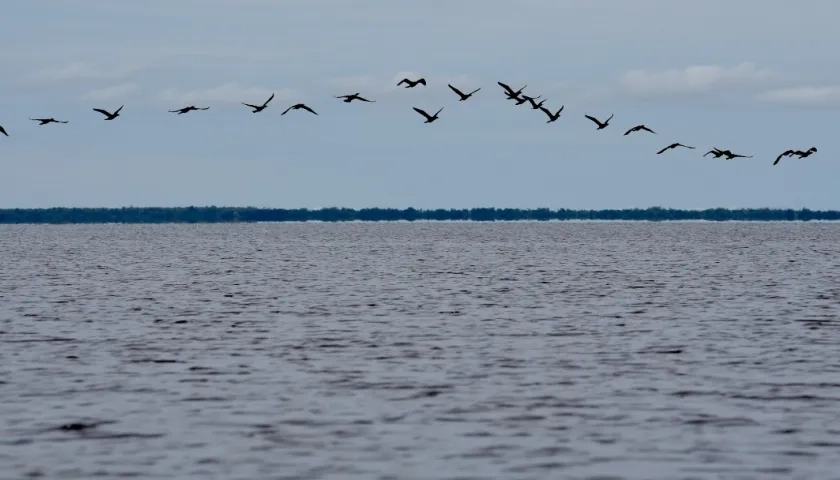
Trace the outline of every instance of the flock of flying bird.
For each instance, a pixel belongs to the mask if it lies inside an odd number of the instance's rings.
[[[508,85],[501,82],[497,82],[503,89],[507,99],[512,100],[518,105],[529,103],[532,109],[541,111],[549,117],[547,123],[552,123],[560,118],[564,105],[554,112],[543,106],[547,99],[537,102],[541,95],[534,97],[523,93],[527,85],[515,91]],[[788,150],[780,154],[772,165],[777,165],[783,157],[794,157],[805,158],[817,152],[817,147],[812,147],[807,150]],[[723,150],[713,147],[705,156],[712,155],[716,158],[725,157],[728,161],[737,158],[752,158],[752,155],[746,155],[736,154],[727,149]],[[369,100],[363,97],[358,92],[351,94],[334,97],[342,100],[345,104],[357,101],[375,103],[375,100]],[[438,120],[443,107],[432,115],[416,106],[412,109],[425,118],[424,123],[431,123]],[[408,88],[414,88],[420,85],[427,86],[425,78],[414,80],[404,78],[396,84]],[[459,97],[459,101],[465,101],[481,90],[481,86],[467,94],[450,84],[446,85]],[[122,106],[112,112],[97,107],[92,110],[105,116],[104,120],[109,121],[119,117]],[[603,130],[609,126],[614,114],[602,122],[597,118],[588,114],[584,116],[597,125],[597,130]],[[274,92],[261,106],[242,102],[242,104],[252,109],[252,113],[259,113],[266,109],[274,97]],[[303,103],[295,103],[280,114],[284,115],[293,110],[304,110],[313,114],[318,115],[312,108]],[[168,111],[180,115],[194,111],[207,110],[211,107],[198,107],[190,105],[179,109]],[[625,136],[635,132],[644,131],[653,134],[657,133],[642,123],[624,132]],[[51,118],[29,118],[41,125],[46,125],[51,123],[66,124],[70,121],[61,121]],[[673,143],[656,152],[659,155],[669,150],[681,147],[694,150],[696,147],[678,143]],[[0,134],[9,136],[6,130],[0,125]]]

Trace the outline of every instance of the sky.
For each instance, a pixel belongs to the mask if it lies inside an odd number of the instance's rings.
[[[0,138],[0,208],[224,205],[289,208],[349,207],[440,208],[498,207],[523,208],[735,208],[748,207],[840,209],[839,164],[840,65],[836,60],[840,2],[829,0],[522,0],[515,2],[492,0],[143,0],[39,0],[4,4],[0,32],[0,123],[10,135]],[[550,110],[565,106],[560,120],[549,124],[544,113],[506,101],[497,80],[542,97]],[[771,166],[779,152],[813,146],[820,150],[808,159],[787,158]],[[701,156],[714,146],[755,157],[729,161]],[[429,86],[406,89],[395,85],[400,78],[426,77]],[[260,104],[273,92],[277,96],[265,111],[255,115],[239,102]],[[425,125],[413,106],[432,112],[443,106],[439,121]],[[345,103],[332,97],[357,92],[377,103]],[[115,109],[125,104],[121,117],[109,122],[91,108]],[[467,91],[482,87],[470,100],[461,103],[446,83]],[[179,116],[166,112],[190,104],[211,109]],[[585,113],[603,119],[615,113],[609,128],[598,131]],[[280,115],[289,106],[300,101],[314,108],[318,116],[299,110]],[[53,117],[69,124],[38,126],[30,117]],[[622,134],[636,124],[644,124],[658,133]],[[697,147],[654,154],[675,141]]]

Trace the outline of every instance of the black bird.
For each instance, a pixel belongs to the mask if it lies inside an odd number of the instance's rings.
[[[101,113],[107,117],[103,120],[109,121],[114,119],[118,117],[119,116],[119,112],[122,110],[123,106],[122,106],[112,113],[109,112],[103,109],[96,108],[92,109],[97,112]]]
[[[421,84],[425,86],[427,85],[426,80],[423,78],[413,81],[407,78],[404,78],[397,84],[398,86],[403,84],[403,83],[407,84],[405,88],[413,88],[417,86],[419,84]]]
[[[539,102],[540,103],[535,102],[535,99],[530,98],[526,99],[529,101],[531,105],[533,110],[537,110],[541,108],[543,104],[548,100],[544,99]]]
[[[670,149],[674,149],[678,147],[682,147],[690,149],[694,149],[697,147],[689,146],[679,143],[674,143],[657,152],[658,155],[661,154]]]
[[[625,136],[629,135],[631,133],[642,130],[655,134],[657,132],[655,132],[644,125],[638,125],[628,130],[624,135]]]
[[[464,93],[455,87],[450,84],[447,84],[449,88],[453,91],[460,97],[460,101],[464,101],[468,99],[474,94],[481,89],[480,87],[471,92],[467,94]]]
[[[275,97],[274,93],[272,93],[270,97],[265,102],[265,103],[260,106],[249,104],[243,102],[242,104],[246,106],[250,107],[254,109],[251,113],[258,113],[265,109],[268,105],[270,101]]]
[[[529,95],[520,94],[519,98],[516,100],[515,105],[520,105],[527,102],[532,102],[537,99],[541,98],[541,95],[540,95],[536,97],[527,96]]]
[[[504,89],[508,99],[518,99],[519,96],[527,86],[527,84],[515,92],[510,86],[506,84],[501,82],[496,83]]]
[[[774,166],[778,164],[780,162],[781,158],[788,156],[792,156],[797,153],[796,152],[795,150],[787,150],[779,155],[773,164]]]
[[[439,119],[438,115],[443,109],[443,107],[437,111],[434,115],[430,115],[426,112],[423,110],[416,107],[413,107],[414,110],[426,118],[426,121],[423,123],[431,123],[438,119]]]
[[[296,110],[303,109],[313,114],[318,115],[315,111],[306,105],[302,103],[298,103],[291,106],[281,113],[281,115],[285,115],[287,113],[291,110]]]
[[[745,155],[735,154],[731,152],[731,151],[727,149],[728,150],[718,151],[722,154],[721,155],[725,156],[727,160],[731,160],[735,158],[751,158],[754,156],[752,155],[747,156]]]
[[[609,124],[610,120],[614,117],[614,114],[610,114],[612,115],[604,122],[603,123],[596,118],[592,116],[588,115],[585,115],[586,118],[592,121],[598,125],[597,131],[606,128]]]
[[[30,120],[40,122],[38,126],[45,125],[51,123],[60,123],[65,124],[70,122],[68,121],[59,121],[53,118],[30,118]]]
[[[817,148],[816,147],[812,147],[805,151],[796,151],[793,153],[800,157],[800,159],[805,158],[817,152]]]
[[[193,105],[189,105],[191,106],[184,107],[180,109],[175,110],[171,110],[168,112],[172,113],[176,113],[180,115],[187,113],[191,111],[202,110],[207,110],[211,107],[198,108]]]
[[[549,118],[549,120],[545,123],[551,123],[555,121],[560,118],[560,115],[564,108],[564,105],[560,107],[560,109],[555,113],[553,113],[549,110],[544,107],[540,106],[539,109],[545,113]]]
[[[703,157],[705,157],[710,154],[712,154],[715,158],[719,158],[724,155],[724,152],[720,150],[715,147],[713,147],[713,149],[703,155]]]
[[[336,96],[334,97],[337,98],[343,99],[344,104],[345,103],[349,103],[355,100],[363,101],[364,102],[375,103],[375,101],[372,101],[364,98],[360,96],[360,93],[355,93],[350,95]]]
[[[3,135],[8,137],[9,136],[6,130],[1,126],[0,127],[0,133],[4,134]]]

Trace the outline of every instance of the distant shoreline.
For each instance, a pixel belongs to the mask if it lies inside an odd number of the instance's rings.
[[[447,221],[489,222],[522,221],[708,221],[712,222],[731,221],[840,221],[840,210],[781,209],[727,209],[721,208],[698,210],[670,209],[655,207],[643,209],[605,209],[601,210],[476,208],[466,209],[400,209],[378,208],[351,209],[343,208],[301,209],[284,209],[245,207],[147,207],[89,208],[0,209],[0,224],[95,224],[118,223],[142,224],[179,223],[247,223],[270,222],[348,222]]]

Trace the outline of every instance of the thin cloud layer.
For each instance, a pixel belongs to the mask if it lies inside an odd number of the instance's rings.
[[[143,68],[138,65],[118,65],[107,67],[84,62],[75,62],[63,66],[44,69],[33,73],[27,76],[24,80],[39,83],[55,83],[80,80],[102,80],[123,78],[139,71]]]
[[[706,65],[690,66],[683,69],[672,69],[657,71],[649,71],[638,69],[625,72],[620,79],[620,85],[624,91],[632,95],[648,97],[661,96],[685,96],[706,94],[728,88],[751,87],[769,79],[774,74],[770,70],[758,68],[754,63],[745,62],[735,66]]]
[[[802,87],[787,88],[771,90],[758,95],[754,98],[760,102],[781,105],[807,107],[836,107],[840,106],[840,86],[800,86]]]
[[[203,103],[240,104],[242,102],[261,104],[274,92],[276,98],[272,101],[298,101],[303,100],[302,94],[294,89],[284,88],[273,89],[253,86],[246,86],[236,83],[226,83],[219,86],[189,91],[183,91],[172,88],[160,92],[155,99],[160,102],[173,105]]]
[[[81,100],[86,101],[110,101],[123,99],[132,96],[138,92],[139,88],[137,84],[133,83],[126,83],[99,89],[91,90],[81,96]]]

